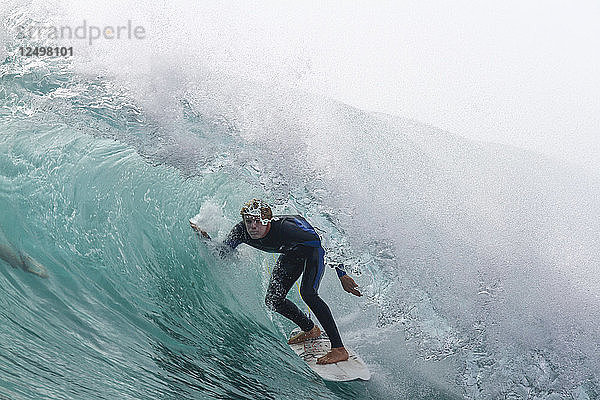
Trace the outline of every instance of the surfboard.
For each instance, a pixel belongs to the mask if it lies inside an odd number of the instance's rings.
[[[349,359],[338,363],[322,365],[316,364],[317,359],[327,353],[331,347],[330,342],[326,334],[323,331],[320,336],[297,344],[290,344],[291,349],[307,363],[310,368],[325,380],[342,382],[345,381],[362,380],[369,381],[371,374],[364,362],[356,352],[346,347],[349,354]],[[290,337],[300,333],[300,329],[296,328],[291,332]]]

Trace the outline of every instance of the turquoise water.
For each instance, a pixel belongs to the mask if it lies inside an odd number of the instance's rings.
[[[152,154],[160,140],[152,137],[153,123],[140,121],[142,112],[123,104],[118,97],[105,97],[100,105],[97,97],[108,96],[101,82],[90,82],[83,92],[62,99],[51,96],[80,84],[83,79],[62,72],[63,65],[43,65],[26,73],[11,73],[11,69],[24,68],[7,60],[2,78],[3,96],[1,150],[2,179],[0,224],[3,244],[16,252],[24,252],[48,269],[47,280],[2,262],[2,318],[0,364],[0,393],[10,399],[57,398],[383,398],[386,394],[363,383],[331,384],[318,379],[288,347],[284,335],[292,326],[266,313],[262,299],[271,258],[251,252],[245,259],[221,261],[191,233],[187,221],[207,200],[229,202],[223,207],[224,231],[235,222],[238,206],[247,196],[264,195],[264,190],[236,167],[226,170],[189,172],[186,162],[201,170],[202,162],[185,160],[181,154]],[[186,121],[200,133],[209,134],[200,123]],[[425,393],[444,393],[425,384]]]
[[[173,75],[161,67],[139,74],[97,73],[98,65],[78,65],[78,59],[27,59],[14,54],[19,39],[11,39],[11,25],[27,19],[16,11],[3,16],[4,38],[0,76],[0,259],[0,397],[12,399],[208,399],[217,398],[286,399],[595,398],[599,397],[600,315],[597,285],[599,221],[599,177],[520,150],[471,142],[413,121],[362,111],[319,96],[209,71],[204,76],[175,57]],[[212,235],[219,241],[237,221],[239,205],[251,197],[264,197],[281,213],[302,213],[320,229],[328,247],[328,259],[347,262],[365,295],[361,300],[343,293],[332,270],[327,271],[320,292],[333,311],[346,344],[358,351],[374,373],[371,381],[334,384],[320,380],[288,347],[284,341],[293,324],[265,310],[263,298],[273,257],[242,246],[234,257],[222,260],[190,231],[187,220],[197,214]],[[34,271],[46,270],[47,278],[22,270],[23,256]],[[303,304],[294,290],[290,298]]]
[[[4,241],[47,266],[50,276],[44,280],[4,264],[2,270],[2,360],[2,392],[10,398],[236,398],[295,398],[298,393],[307,398],[332,398],[361,389],[326,387],[294,357],[262,309],[260,278],[254,267],[219,263],[188,231],[187,220],[210,189],[224,184],[210,179],[185,179],[172,167],[152,166],[132,149],[115,141],[88,136],[54,120],[34,125],[17,119],[3,123],[2,150],[2,228]],[[236,286],[250,287],[240,297]]]

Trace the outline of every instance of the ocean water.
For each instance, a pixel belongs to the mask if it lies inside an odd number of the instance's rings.
[[[18,26],[70,20],[67,8],[16,3],[2,4],[0,64],[0,399],[596,399],[600,397],[600,175],[514,148],[470,141],[412,120],[355,109],[297,85],[295,64],[276,65],[274,74],[236,47],[216,39],[228,26],[219,26],[200,55],[176,51],[184,29],[165,16],[160,39],[149,37],[146,47],[129,43],[77,44],[75,58],[20,57],[18,47],[32,42],[18,34]],[[222,260],[190,230],[187,220],[196,215],[215,239],[222,239],[238,220],[240,204],[255,196],[271,202],[276,213],[300,213],[319,228],[327,247],[327,260],[347,263],[365,295],[359,299],[343,292],[332,269],[327,271],[319,292],[331,307],[345,343],[359,352],[374,375],[369,382],[334,383],[321,381],[285,344],[293,324],[266,310],[263,299],[274,256],[241,246],[235,256]],[[168,6],[162,5],[152,12],[130,11],[139,19],[159,16]],[[97,12],[93,5],[72,5],[70,12]],[[168,9],[170,15],[196,12],[192,9]],[[296,290],[289,297],[303,305]]]

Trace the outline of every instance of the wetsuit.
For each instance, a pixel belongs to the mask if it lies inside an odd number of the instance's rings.
[[[292,302],[286,298],[288,292],[296,280],[302,275],[300,290],[301,297],[322,325],[330,340],[332,348],[343,346],[338,330],[328,306],[318,295],[318,288],[325,269],[324,260],[324,250],[321,245],[320,238],[313,228],[303,217],[297,215],[291,216],[276,216],[271,222],[270,230],[263,239],[252,239],[248,233],[243,220],[234,227],[223,243],[228,247],[232,249],[243,243],[267,252],[281,253],[272,272],[265,300],[267,306],[294,322],[304,331],[309,331],[314,327],[314,323]]]

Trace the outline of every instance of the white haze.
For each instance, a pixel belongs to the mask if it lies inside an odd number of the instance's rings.
[[[93,46],[92,50],[102,50],[106,55],[104,62],[126,70],[157,69],[150,60],[172,56],[188,60],[190,65],[205,63],[220,71],[230,70],[239,75],[243,69],[250,79],[276,80],[322,93],[365,110],[383,112],[417,120],[468,138],[512,145],[566,160],[592,169],[599,166],[600,144],[600,73],[600,3],[593,1],[484,1],[436,2],[432,1],[318,2],[176,2],[172,4],[143,2],[104,2],[38,3],[46,10],[60,10],[55,22],[78,24],[83,18],[100,26],[124,24],[130,19],[146,28],[147,40],[129,43],[130,57],[124,60],[106,50],[115,44],[106,40]]]

